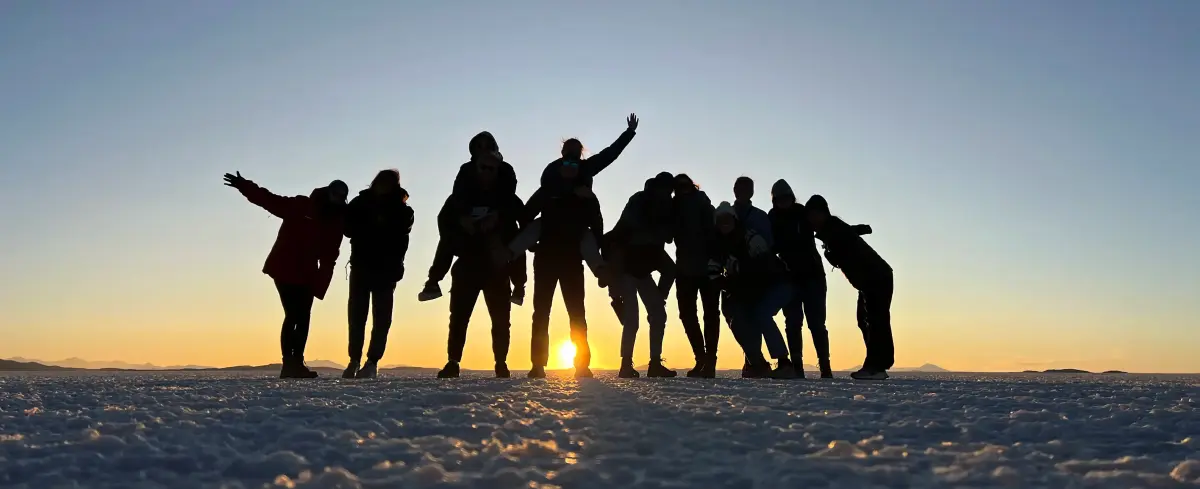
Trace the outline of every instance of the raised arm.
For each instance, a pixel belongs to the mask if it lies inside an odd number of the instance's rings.
[[[872,227],[868,224],[859,224],[851,226],[851,230],[856,234],[860,236],[865,235],[872,234]]]
[[[609,146],[585,160],[581,164],[580,172],[586,177],[593,177],[602,171],[610,165],[617,159],[632,140],[635,135],[639,121],[635,114],[631,114],[627,120],[627,129]]]
[[[247,179],[241,176],[239,171],[234,174],[224,174],[225,185],[237,189],[248,201],[266,210],[277,217],[284,219],[295,217],[307,203],[307,197],[284,197],[277,195]]]

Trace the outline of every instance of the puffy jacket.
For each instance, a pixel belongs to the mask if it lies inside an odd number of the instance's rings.
[[[774,239],[774,249],[786,265],[793,279],[800,281],[825,278],[825,271],[821,256],[817,249],[813,231],[807,219],[804,204],[795,203],[785,208],[773,208],[768,213]]]
[[[862,225],[851,226],[836,216],[830,216],[821,230],[816,233],[816,237],[822,241],[826,249],[825,255],[830,264],[841,269],[849,282],[858,290],[869,288],[879,280],[890,276],[893,271],[890,266],[860,235],[870,233],[870,226]]]
[[[378,196],[369,189],[363,191],[349,202],[346,213],[344,234],[351,242],[350,266],[381,274],[384,279],[399,281],[403,277],[405,257],[410,243],[410,236],[414,221],[414,210],[406,203],[409,193],[401,187],[397,192]]]
[[[282,283],[297,285],[309,285],[316,299],[323,299],[333,277],[343,235],[342,209],[322,212],[317,203],[319,199],[325,199],[323,188],[314,189],[309,196],[282,197],[273,193],[246,179],[237,189],[252,203],[261,207],[282,220],[276,239],[263,267],[263,273]]]
[[[703,277],[707,272],[707,263],[709,259],[708,245],[714,232],[714,208],[708,196],[702,191],[698,190],[687,194],[674,196],[672,213],[674,222],[673,232],[676,249],[676,260],[679,275],[687,277]]]

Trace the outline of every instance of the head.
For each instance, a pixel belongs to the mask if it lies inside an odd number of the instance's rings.
[[[792,206],[796,201],[795,196],[789,184],[784,180],[780,178],[772,187],[771,192],[772,202],[775,208],[787,208]]]
[[[571,180],[579,176],[579,159],[562,159],[559,170],[560,174],[564,179]]]
[[[314,189],[310,194],[310,198],[313,202],[319,216],[330,216],[338,214],[345,206],[349,189],[345,183],[339,180],[334,180],[327,186]]]
[[[747,201],[751,200],[754,194],[754,183],[752,179],[742,175],[735,180],[733,191],[734,191],[735,199],[739,201]]]
[[[820,230],[831,215],[827,201],[820,195],[813,195],[808,200],[805,205],[808,221],[814,230]]]
[[[734,232],[737,226],[737,216],[732,206],[729,202],[721,202],[716,208],[714,212],[714,223],[717,230],[721,235],[728,235]]]
[[[674,176],[668,172],[661,172],[648,182],[650,188],[656,195],[661,197],[670,198],[674,189]]]
[[[326,192],[329,202],[333,204],[340,205],[346,203],[349,190],[347,184],[340,180],[333,180],[326,188]]]
[[[561,151],[561,155],[564,160],[570,160],[578,162],[582,157],[584,148],[582,144],[578,139],[570,138],[563,142]]]
[[[687,174],[681,173],[674,177],[674,191],[676,195],[685,195],[690,194],[698,190],[699,188]]]
[[[474,136],[469,143],[469,152],[473,161],[478,161],[482,159],[489,159],[504,160],[499,151],[497,142],[492,134],[487,131],[483,131]]]
[[[475,161],[476,177],[481,186],[486,189],[491,187],[497,181],[501,160],[493,158],[483,158]]]
[[[370,186],[370,190],[377,195],[384,195],[400,190],[400,178],[399,171],[395,169],[387,169],[379,172],[374,178]]]

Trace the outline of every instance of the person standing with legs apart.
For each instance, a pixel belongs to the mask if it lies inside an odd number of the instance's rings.
[[[780,179],[772,187],[773,208],[768,213],[775,240],[775,250],[786,265],[794,288],[793,299],[782,309],[786,319],[786,336],[793,363],[796,367],[798,376],[803,378],[803,324],[806,317],[816,353],[821,378],[832,378],[828,332],[826,326],[826,307],[827,285],[824,267],[815,243],[814,233],[809,223],[804,206],[797,202],[793,191],[785,180]]]
[[[674,235],[678,273],[676,280],[676,295],[680,318],[696,359],[696,367],[686,373],[688,377],[715,378],[717,349],[720,331],[720,291],[708,276],[707,266],[710,254],[707,248],[715,233],[714,218],[714,208],[708,196],[684,173],[675,176],[675,192],[673,201]],[[703,307],[703,331],[697,312],[697,295]]]
[[[316,378],[318,374],[304,365],[304,352],[309,331],[313,299],[323,299],[332,280],[343,234],[343,217],[348,188],[344,182],[335,180],[325,187],[315,189],[307,196],[284,197],[275,194],[242,177],[239,173],[223,175],[225,184],[238,190],[252,203],[263,208],[283,221],[274,244],[262,271],[274,280],[285,314],[280,337],[282,359],[281,378]]]
[[[861,236],[870,233],[870,227],[865,225],[851,226],[841,219],[831,215],[828,204],[821,195],[813,195],[805,205],[809,222],[826,249],[825,258],[834,266],[841,269],[848,282],[859,291],[858,310],[859,327],[863,332],[867,352],[862,369],[851,374],[852,378],[860,380],[884,380],[888,378],[887,372],[894,364],[894,347],[891,325],[890,310],[894,287],[893,269]]]
[[[395,287],[405,274],[404,262],[414,221],[414,211],[407,205],[408,192],[400,186],[399,172],[395,170],[383,170],[376,175],[370,187],[351,200],[347,208],[345,224],[345,235],[351,241],[350,276],[348,307],[349,342],[348,351],[350,362],[343,373],[342,378],[373,378],[377,375],[378,363],[383,357],[392,320]],[[373,311],[373,324],[366,362],[360,366],[369,307]]]
[[[769,247],[774,248],[774,241],[769,218],[766,212],[753,205],[752,201],[755,191],[754,181],[750,177],[742,176],[735,180],[733,190],[735,197],[733,207],[740,225],[759,236]],[[743,375],[747,374],[750,367],[749,358],[743,365]]]
[[[792,289],[783,264],[760,235],[742,225],[733,206],[723,201],[714,212],[717,234],[711,249],[713,253],[709,264],[710,276],[718,281],[723,292],[722,303],[731,330],[746,355],[748,367],[743,370],[743,377],[795,378],[796,372],[788,357],[787,346],[773,318],[792,297]],[[763,338],[772,357],[779,362],[773,371],[761,352]]]
[[[622,325],[621,366],[618,375],[622,378],[635,378],[640,375],[634,368],[633,356],[640,315],[638,304],[639,295],[646,308],[650,332],[650,357],[646,377],[675,377],[678,373],[663,365],[662,352],[666,321],[665,298],[662,288],[652,279],[651,272],[658,268],[664,254],[663,245],[671,239],[672,224],[671,199],[674,176],[664,172],[652,179],[647,189],[636,193],[630,198],[613,230],[605,238],[607,249],[618,256],[614,267],[616,279],[609,292],[615,304],[620,304],[619,318]]]

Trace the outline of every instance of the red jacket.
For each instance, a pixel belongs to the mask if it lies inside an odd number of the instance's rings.
[[[283,197],[272,193],[248,180],[237,189],[252,203],[257,205],[283,220],[275,242],[264,264],[263,273],[282,283],[298,285],[309,285],[317,299],[323,299],[333,277],[343,235],[343,222],[341,217],[317,217],[315,204],[311,196]]]

